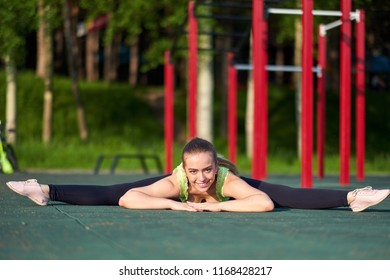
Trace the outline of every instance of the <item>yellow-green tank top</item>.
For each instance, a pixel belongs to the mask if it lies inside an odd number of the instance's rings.
[[[180,188],[180,200],[185,203],[188,199],[188,180],[181,162],[181,164],[180,165],[176,167],[173,171],[173,173],[176,173]],[[216,193],[217,197],[220,202],[225,201],[231,199],[228,197],[223,196],[223,187],[224,183],[229,171],[229,169],[225,167],[219,167],[217,176],[216,187]]]

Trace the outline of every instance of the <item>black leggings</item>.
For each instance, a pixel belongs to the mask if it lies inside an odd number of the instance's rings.
[[[250,185],[266,193],[271,198],[274,203],[275,207],[282,207],[304,209],[325,209],[348,206],[347,197],[348,191],[344,190],[311,189],[299,188],[295,188],[282,185],[268,183],[263,181],[242,177],[240,177]],[[149,178],[133,182],[107,186],[89,185],[49,185],[50,191],[50,200],[57,201],[75,205],[118,205],[119,199],[130,189],[145,186],[153,183],[167,176],[163,175],[157,177]]]

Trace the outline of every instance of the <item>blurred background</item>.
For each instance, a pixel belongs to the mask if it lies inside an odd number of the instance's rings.
[[[43,170],[92,172],[98,157],[103,154],[154,154],[164,161],[164,52],[170,49],[175,70],[175,95],[174,164],[179,163],[180,149],[187,140],[187,26],[188,0],[162,0],[158,1],[128,0],[95,1],[91,0],[28,0],[22,1],[0,0],[0,121],[5,125],[4,134],[14,149],[20,170],[32,171]],[[249,64],[251,57],[251,0],[204,1],[195,1],[199,25],[199,88],[207,103],[199,110],[198,135],[213,141],[221,154],[227,156],[227,52],[234,52],[236,63]],[[390,113],[388,109],[390,102],[390,35],[390,2],[383,0],[350,0],[352,11],[365,10],[366,86],[366,173],[389,175],[390,151]],[[300,172],[299,115],[300,73],[270,71],[269,76],[269,112],[268,169],[271,174],[296,174]],[[327,33],[326,114],[325,173],[336,174],[339,169],[339,124],[340,28],[335,28]],[[268,46],[268,63],[274,65],[300,65],[302,16],[294,15],[266,14],[269,29]],[[238,152],[237,165],[244,172],[249,172],[251,163],[250,118],[247,113],[250,104],[251,76],[249,71],[240,71],[238,77]],[[264,1],[265,8],[280,8],[301,9],[301,1],[294,0],[284,1]],[[313,1],[316,10],[340,10],[341,0]],[[314,64],[316,60],[317,25],[336,21],[333,16],[314,17]],[[117,170],[142,172],[138,161],[123,160]],[[355,172],[355,155],[354,106],[352,106],[351,170]],[[355,97],[354,78],[352,77],[352,105]],[[355,38],[351,38],[352,54],[354,54]],[[352,71],[354,76],[355,57],[352,56]],[[352,22],[352,37],[355,28]]]

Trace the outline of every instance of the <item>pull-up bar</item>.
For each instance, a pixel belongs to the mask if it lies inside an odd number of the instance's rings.
[[[302,67],[301,66],[287,65],[266,65],[265,67],[267,71],[276,72],[300,72],[302,71]],[[249,70],[247,71],[253,70],[253,66],[249,64],[234,64],[234,67],[238,70]],[[321,72],[321,68],[319,67],[313,67],[312,70],[315,73],[320,74]]]
[[[350,123],[351,103],[351,20],[357,20],[357,30],[364,30],[364,14],[359,11],[355,12],[351,12],[351,0],[341,0],[340,11],[323,11],[313,10],[313,1],[309,0],[307,1],[302,1],[302,10],[288,9],[268,9],[267,13],[291,14],[302,15],[303,29],[303,46],[302,65],[303,69],[302,82],[302,119],[302,187],[311,187],[312,183],[311,167],[312,163],[312,143],[311,138],[313,124],[312,123],[312,80],[310,76],[312,59],[312,28],[313,22],[312,17],[316,15],[329,16],[339,16],[341,19],[326,26],[324,30],[332,28],[341,25],[340,59],[340,183],[344,185],[348,185],[350,181],[349,174],[350,141],[351,133]],[[358,132],[356,138],[358,171],[357,178],[363,179],[364,147],[364,91],[362,73],[357,78],[357,83],[361,86],[358,90],[356,117],[356,129]],[[361,38],[364,34],[356,33],[357,53],[357,57],[362,56],[364,61],[364,43]],[[359,63],[358,67],[364,74],[364,66]]]
[[[301,15],[303,14],[303,10],[297,9],[292,9],[274,8],[271,8],[267,9],[267,12],[271,14],[277,14],[296,15]],[[342,12],[340,11],[320,10],[312,10],[312,15],[315,16],[335,16],[340,17],[342,16]],[[354,12],[350,12],[351,17],[355,17],[356,15],[356,13]]]
[[[341,11],[313,11],[313,0],[302,0],[302,10],[280,9],[267,9],[269,13],[286,13],[302,15],[303,31],[303,44],[301,69],[287,66],[279,71],[302,71],[302,160],[301,165],[302,187],[312,188],[313,118],[313,72],[323,73],[319,70],[325,69],[321,64],[317,68],[313,67],[313,15],[341,16],[341,31],[341,35],[340,88],[340,180],[341,184],[349,184],[349,170],[350,128],[350,78],[351,48],[350,44],[351,31],[350,24],[351,19],[359,19],[359,12],[351,13],[351,0],[341,0]],[[267,124],[268,120],[267,99],[267,71],[278,71],[267,63],[267,23],[264,17],[264,0],[252,0],[252,24],[253,40],[252,51],[253,55],[251,68],[253,72],[254,88],[254,117],[252,165],[252,178],[261,179],[266,178],[267,146],[268,131]],[[188,102],[188,119],[189,137],[196,137],[196,103],[197,81],[197,22],[194,9],[194,2],[190,1],[188,7],[188,75],[189,89]],[[363,61],[357,65],[357,76],[362,77],[355,83],[359,86],[356,106],[364,108],[364,69],[364,48],[359,44],[357,48],[357,58]],[[357,30],[357,41],[361,42],[361,37],[364,32],[364,25],[358,25]],[[230,68],[232,76],[236,75],[237,68],[231,64]],[[364,121],[364,115],[356,115],[360,122]],[[358,154],[364,154],[364,147],[360,146]],[[360,130],[356,133],[364,136],[364,131]],[[362,17],[364,24],[364,13]],[[229,92],[234,89],[229,88]]]
[[[344,25],[343,23],[356,19],[358,23],[356,32],[364,28],[360,14],[360,9],[356,12],[350,12],[350,6],[344,3],[341,8],[342,11],[318,11],[312,10],[312,1],[304,1],[303,6],[304,10],[291,10],[267,9],[271,13],[290,13],[302,15],[304,30],[303,35],[304,39],[302,67],[290,66],[281,66],[275,67],[268,65],[262,66],[268,71],[305,71],[302,78],[302,110],[302,121],[303,119],[302,130],[303,139],[302,146],[302,187],[312,187],[312,155],[313,145],[312,141],[313,127],[313,113],[312,74],[313,70],[317,70],[319,80],[318,84],[324,85],[325,73],[321,73],[321,69],[325,69],[325,64],[319,64],[318,68],[312,68],[312,40],[312,15],[340,16],[344,14],[343,19],[334,22],[325,26],[325,30]],[[341,98],[340,125],[340,163],[345,166],[340,168],[340,183],[347,185],[349,182],[349,144],[350,132],[345,128],[350,126],[350,121],[348,117],[350,113],[350,68],[344,66],[347,64],[351,65],[350,56],[351,46],[341,43],[343,50],[341,55],[342,59],[340,62],[341,72],[340,94]],[[357,57],[362,57],[360,65],[356,67],[363,73],[358,79],[358,73],[356,84],[359,85],[356,107],[356,130],[360,132],[356,135],[357,157],[357,178],[360,179],[364,178],[363,172],[364,168],[364,75],[364,48],[358,55],[358,49],[362,49],[362,41],[364,46],[364,40],[357,38],[364,36],[364,32],[356,33]],[[318,122],[318,134],[324,134],[323,126],[324,118],[324,97],[319,94],[317,110]],[[254,57],[254,65],[238,64],[229,66],[230,73],[234,73],[233,70],[252,70],[256,62]],[[255,76],[254,80],[255,88],[255,97],[261,95],[261,92],[256,93],[256,88],[266,88],[266,78],[261,81],[261,76]],[[264,135],[259,143],[254,139],[255,146],[254,149],[258,146],[263,146],[266,142]],[[319,142],[325,136],[317,136],[318,146],[323,148],[324,142]],[[262,114],[259,122],[263,123],[266,119],[266,116]],[[259,160],[263,162],[267,155],[263,151],[263,156]],[[323,163],[319,162],[319,174],[323,167]],[[264,29],[261,31],[266,34],[266,24],[263,24]],[[258,105],[254,105],[254,111],[259,110]],[[260,172],[251,174],[255,177],[258,174],[265,174]],[[253,158],[259,158],[256,153],[254,151]],[[318,152],[320,158],[323,150]],[[267,108],[262,107],[263,112],[267,110]],[[259,118],[255,116],[254,121],[258,120]],[[262,104],[267,104],[265,99]],[[258,131],[255,127],[254,134]],[[347,2],[351,0],[343,0],[343,2]],[[265,166],[264,162],[259,165]],[[234,88],[234,83],[230,85]],[[262,84],[261,87],[255,85]],[[229,135],[229,140],[233,137]],[[311,27],[308,31],[307,27]]]

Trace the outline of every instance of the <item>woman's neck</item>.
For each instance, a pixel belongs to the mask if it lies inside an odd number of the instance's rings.
[[[190,185],[188,189],[188,195],[189,193],[188,199],[189,201],[198,203],[206,201],[209,202],[219,201],[217,199],[215,184],[215,181],[210,188],[207,191],[203,192],[200,191],[194,188],[190,188],[192,187]]]

